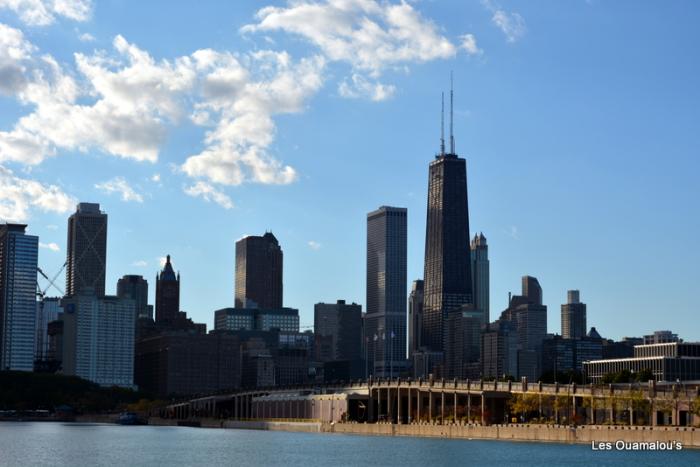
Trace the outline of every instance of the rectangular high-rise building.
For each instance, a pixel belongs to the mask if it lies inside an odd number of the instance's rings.
[[[448,312],[473,302],[470,256],[466,161],[453,153],[447,154],[443,152],[430,163],[428,193],[424,273],[424,296],[422,336],[422,345],[433,351],[444,351],[444,327]]]
[[[62,365],[64,374],[80,376],[103,386],[133,387],[134,342],[135,330],[135,300],[110,296],[98,297],[90,293],[81,293],[76,295],[65,297],[61,302],[63,312],[59,319],[63,322],[62,355]]]
[[[314,334],[316,341],[317,361],[323,362],[332,361],[361,361],[362,317],[362,306],[354,303],[348,304],[343,300],[339,300],[335,303],[317,303],[314,307]]]
[[[38,256],[38,237],[25,234],[25,224],[0,224],[0,370],[9,370],[32,371],[34,363],[35,343],[36,287]]]
[[[490,320],[490,303],[489,299],[490,289],[490,277],[487,240],[482,232],[478,235],[475,235],[471,242],[470,248],[471,252],[471,269],[473,285],[473,301],[476,309],[483,311],[483,325],[489,324]]]
[[[580,339],[586,337],[587,330],[586,313],[586,304],[580,302],[579,294],[579,290],[569,290],[567,294],[567,304],[561,304],[561,336],[565,339]]]
[[[402,208],[382,206],[367,215],[367,272],[366,293],[367,313],[365,318],[367,342],[368,347],[367,352],[372,374],[377,377],[390,377],[398,375],[406,366],[406,299],[407,277],[407,210]]]
[[[255,308],[274,309],[283,308],[283,253],[278,241],[270,231],[261,236],[248,236],[236,242],[235,298],[235,308]]]
[[[104,296],[105,288],[107,229],[107,214],[101,211],[98,203],[79,203],[74,214],[70,216],[68,222],[67,246],[66,281],[66,295],[70,296],[79,293],[84,290],[94,293],[98,296]]]

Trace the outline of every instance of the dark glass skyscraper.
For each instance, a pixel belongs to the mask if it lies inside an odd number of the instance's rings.
[[[371,374],[378,377],[390,377],[399,373],[406,367],[406,302],[407,280],[407,209],[381,205],[380,208],[367,214],[367,313],[365,319],[365,334],[369,337],[367,350]]]
[[[441,151],[430,164],[429,173],[424,274],[424,297],[422,335],[421,344],[433,351],[444,351],[443,330],[448,312],[473,301],[470,257],[466,162],[455,153],[453,136],[450,134],[450,151],[446,154],[443,140]]]
[[[261,236],[248,236],[236,242],[235,295],[235,308],[251,308],[274,309],[283,308],[283,253],[278,241],[270,231]]]
[[[167,255],[165,264],[163,269],[156,277],[156,323],[167,324],[173,324],[178,320],[179,312],[180,277],[179,272],[176,276],[170,260],[170,255]]]
[[[67,247],[66,282],[66,295],[70,296],[77,294],[81,291],[90,291],[99,296],[105,296],[106,247],[107,241],[107,214],[100,211],[99,203],[79,203],[75,213],[70,216],[68,222]]]

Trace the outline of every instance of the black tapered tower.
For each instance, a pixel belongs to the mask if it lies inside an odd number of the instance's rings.
[[[429,165],[429,176],[424,273],[424,301],[422,321],[422,345],[433,351],[444,351],[444,327],[448,313],[472,302],[472,286],[470,262],[468,206],[466,169],[466,161],[456,155],[453,131],[453,91],[450,90],[450,121],[449,152],[445,152],[444,138],[442,134],[440,152]]]

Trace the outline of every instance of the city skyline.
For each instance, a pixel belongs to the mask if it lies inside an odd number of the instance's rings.
[[[585,64],[574,69],[572,62],[551,63],[544,55],[582,44],[565,35],[559,46],[537,51],[560,28],[545,30],[546,8],[503,3],[504,12],[521,16],[528,29],[511,41],[490,23],[493,13],[477,2],[463,7],[472,23],[449,21],[457,6],[411,4],[408,8],[437,25],[435,32],[457,45],[459,35],[474,31],[476,54],[463,49],[451,57],[406,61],[410,75],[385,70],[386,84],[395,87],[391,98],[379,103],[369,99],[341,100],[342,83],[355,83],[352,66],[341,60],[328,66],[337,74],[304,103],[301,114],[273,117],[277,129],[268,153],[296,169],[295,183],[222,185],[213,193],[168,165],[184,163],[184,154],[175,147],[182,143],[193,154],[202,149],[193,127],[174,128],[156,164],[111,157],[98,144],[85,152],[58,147],[56,155],[34,166],[8,156],[7,147],[0,144],[3,189],[22,178],[60,186],[73,203],[60,213],[27,210],[28,234],[40,236],[39,264],[51,277],[65,260],[66,219],[78,201],[99,203],[109,216],[106,293],[114,294],[118,277],[134,273],[150,279],[161,266],[157,259],[171,253],[184,277],[181,308],[195,320],[212,327],[214,310],[233,305],[234,242],[243,236],[271,230],[285,251],[284,305],[300,309],[302,326],[313,323],[313,304],[341,299],[365,305],[364,215],[381,204],[408,207],[408,284],[422,277],[426,194],[425,167],[438,148],[440,91],[448,88],[449,69],[455,69],[457,152],[467,159],[471,232],[484,232],[490,245],[492,319],[507,307],[507,291],[516,292],[517,279],[526,274],[539,278],[545,292],[549,332],[559,331],[559,306],[565,303],[567,290],[579,288],[587,299],[587,322],[608,338],[647,334],[657,329],[681,330],[685,340],[700,340],[700,330],[683,326],[695,316],[693,295],[698,257],[693,241],[698,224],[697,189],[689,176],[697,170],[697,140],[689,132],[697,116],[698,94],[682,80],[672,89],[662,89],[653,79],[692,76],[698,64],[681,62],[683,51],[671,46],[693,31],[672,6],[665,14],[677,16],[676,31],[663,27],[657,45],[644,36],[641,43],[653,52],[640,58],[631,52],[632,43],[623,41],[603,50],[603,40],[613,29],[603,27],[590,52],[574,49]],[[42,52],[53,53],[62,65],[71,68],[75,50],[91,57],[91,49],[112,51],[118,33],[130,44],[152,54],[158,63],[208,47],[228,51],[221,38],[213,40],[200,30],[189,44],[164,45],[148,35],[106,19],[110,6],[97,2],[89,21],[73,21],[59,16],[51,26],[28,26],[12,11],[0,9],[0,22],[20,32]],[[607,14],[620,19],[623,6],[579,5],[586,14],[574,21],[574,31],[584,31],[593,24],[607,26],[601,17]],[[244,25],[256,23],[256,7],[246,3],[235,7],[236,26],[225,37],[237,43],[232,52],[250,49],[236,31]],[[4,94],[0,101],[5,114],[0,131],[11,131],[16,120],[33,109]],[[606,86],[594,82],[625,67],[638,71],[653,71],[649,76],[627,74]],[[541,98],[535,111],[542,114],[528,122],[526,109],[535,97],[514,98],[520,89]],[[559,78],[536,83],[530,75],[546,63]],[[634,12],[641,32],[654,15],[648,4]],[[188,196],[183,190],[226,203],[223,192],[237,205],[231,209]],[[665,263],[650,262],[644,248],[662,249]],[[289,45],[292,59],[304,59],[307,43]],[[79,42],[73,28],[95,35],[96,42]],[[617,68],[610,60],[622,50],[629,62]],[[62,46],[51,46],[49,38],[71,36]],[[2,197],[0,214],[17,213]],[[519,81],[507,75],[517,69],[528,71]],[[587,76],[568,82],[567,71]],[[265,33],[250,31],[259,46]],[[521,65],[526,58],[536,58],[530,66]],[[153,283],[148,303],[155,304]],[[597,144],[582,141],[592,134]],[[13,196],[14,191],[4,189],[2,196]],[[78,178],[71,174],[84,165]]]

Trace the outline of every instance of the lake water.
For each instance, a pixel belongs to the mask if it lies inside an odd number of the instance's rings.
[[[199,428],[47,423],[0,423],[0,466],[149,466],[153,465],[168,466],[233,466],[244,465],[263,466],[284,465],[312,467],[343,466],[480,466],[484,465],[513,466],[612,466],[619,467],[647,465],[700,466],[700,450],[687,450],[668,452],[608,452],[592,451],[591,446],[470,440],[450,440],[423,438],[372,437],[330,434],[316,434]]]

